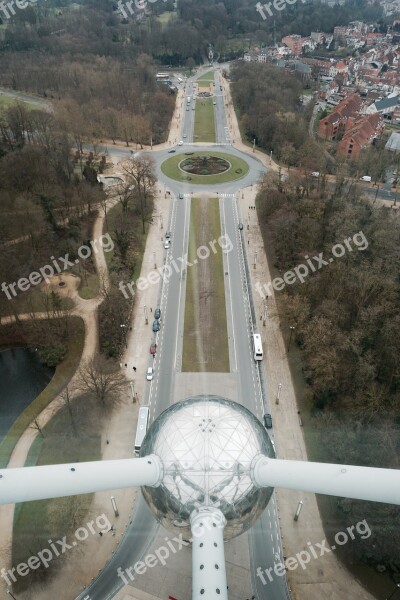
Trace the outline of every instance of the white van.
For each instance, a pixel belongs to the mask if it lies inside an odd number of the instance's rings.
[[[360,179],[360,181],[367,182],[371,182],[372,180],[371,176],[362,176]]]

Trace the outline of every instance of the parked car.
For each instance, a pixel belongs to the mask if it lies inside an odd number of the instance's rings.
[[[319,178],[320,176],[320,172],[313,172],[312,171],[311,176],[315,178]]]
[[[166,239],[164,242],[164,249],[169,249],[171,244],[169,239]]]
[[[271,414],[267,413],[268,414],[264,414],[264,422],[265,426],[267,429],[271,429],[272,427],[272,419]]]
[[[187,135],[185,134],[184,133],[183,138],[187,138]]]
[[[161,317],[161,310],[160,308],[156,308],[154,314],[155,319],[159,320]]]
[[[168,150],[168,153],[174,153],[177,151],[175,149],[172,149]]]
[[[157,350],[157,344],[154,342],[153,342],[150,347],[150,354],[155,355]]]
[[[167,239],[171,238],[171,231],[169,230],[167,230],[165,234],[165,238]]]
[[[178,144],[180,146],[184,145],[183,144],[183,140],[180,140]]]
[[[360,179],[360,181],[365,182],[371,182],[372,180],[371,176],[362,176]]]
[[[213,101],[213,105],[216,105],[216,101]]]
[[[158,321],[159,320],[154,320],[153,323],[152,328],[153,332],[158,332],[160,329],[160,325]]]

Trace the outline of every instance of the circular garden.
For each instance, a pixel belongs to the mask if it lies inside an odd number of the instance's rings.
[[[164,161],[161,166],[162,173],[170,178],[179,181],[194,184],[214,184],[223,183],[236,180],[245,176],[249,171],[249,166],[244,160],[234,155],[220,152],[213,152],[198,151],[192,152],[180,153]]]

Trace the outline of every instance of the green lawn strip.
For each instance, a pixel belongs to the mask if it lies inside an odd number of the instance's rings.
[[[93,494],[86,494],[69,498],[61,498],[17,504],[14,516],[14,522],[11,564],[16,565],[26,561],[29,557],[35,555],[44,548],[49,548],[48,539],[59,540],[65,536],[70,537],[78,526],[84,526],[84,520],[92,502]],[[100,421],[89,429],[80,427],[77,437],[73,434],[69,413],[65,405],[51,420],[43,430],[44,437],[39,435],[31,447],[25,466],[82,462],[101,459],[101,446]],[[51,570],[58,566],[55,560],[50,565],[50,569],[41,573],[32,570],[26,577],[18,579],[14,587],[17,592],[27,588],[35,581],[49,575]],[[79,427],[85,421],[86,426],[91,420],[90,414],[79,415]],[[75,402],[84,402],[85,398],[80,398],[73,401],[72,408]],[[87,414],[91,409],[87,407]]]
[[[62,390],[74,374],[79,364],[84,342],[84,326],[81,320],[74,318],[75,321],[76,333],[70,340],[66,357],[57,367],[54,376],[44,390],[35,399],[19,416],[9,430],[0,445],[0,468],[5,468],[7,465],[12,452],[19,439],[29,425],[33,420]]]
[[[187,269],[187,282],[184,329],[183,358],[182,372],[229,372],[229,354],[226,315],[225,292],[223,270],[223,255],[220,247],[216,244],[216,254],[210,248],[210,256],[201,261],[197,254],[197,249],[201,246],[209,247],[210,240],[218,240],[221,234],[219,203],[217,199],[202,200],[194,197],[191,204],[191,213],[188,258],[189,263],[198,262]],[[207,322],[205,322],[201,307],[201,295],[208,295],[207,314]],[[205,266],[209,271],[209,288],[201,289],[201,283]],[[201,206],[207,203],[206,226],[200,227],[204,221],[204,213]]]
[[[213,71],[209,71],[199,77],[196,81],[198,83],[207,83],[214,82],[214,73]]]
[[[183,182],[190,182],[190,184],[202,185],[219,184],[237,180],[247,175],[249,168],[248,164],[242,159],[231,154],[220,152],[206,152],[196,151],[191,156],[197,156],[210,155],[223,158],[229,161],[232,165],[230,169],[224,173],[213,175],[190,175],[180,170],[178,164],[188,157],[183,153],[178,153],[162,163],[161,168],[162,172],[168,177],[175,180]]]
[[[197,98],[196,103],[194,131],[194,138],[195,142],[204,142],[215,143],[216,139],[215,126],[215,121],[213,99],[211,98]]]
[[[40,110],[39,106],[32,103],[26,102],[19,99],[0,94],[0,115],[6,110],[11,107],[16,106],[18,103],[28,110]]]

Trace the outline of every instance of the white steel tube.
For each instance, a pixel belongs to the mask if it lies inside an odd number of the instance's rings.
[[[161,482],[163,471],[162,463],[158,456],[151,455],[140,458],[90,462],[9,469],[0,469],[0,504],[5,504],[82,494],[100,491],[131,487],[148,486],[156,487]]]
[[[223,533],[226,521],[221,511],[217,509],[203,507],[193,512],[190,519],[192,534],[192,600],[227,600],[227,585]]]
[[[400,504],[400,470],[363,467],[348,465],[337,465],[326,463],[318,463],[275,459],[260,455],[254,459],[252,467],[252,477],[255,484],[259,487],[274,487],[291,489],[364,500],[396,504]]]

